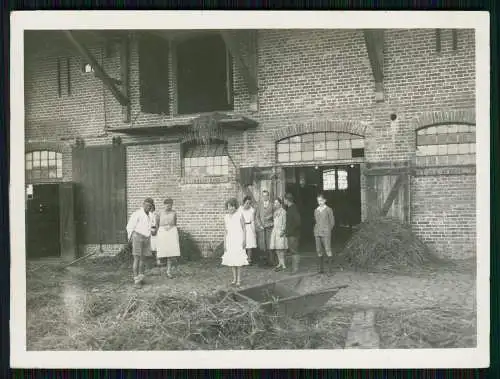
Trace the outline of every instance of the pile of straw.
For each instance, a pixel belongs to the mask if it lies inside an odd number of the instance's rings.
[[[378,312],[376,319],[376,326],[380,335],[382,348],[404,349],[409,348],[469,348],[476,347],[476,313],[473,309],[450,308],[436,308],[414,309],[406,311],[395,311],[391,312],[385,311]]]
[[[111,293],[97,297],[87,297],[83,310],[85,316],[75,329],[69,326],[61,316],[61,307],[57,313],[43,315],[44,323],[53,319],[58,328],[54,334],[46,330],[42,332],[32,329],[30,333],[36,333],[38,338],[35,342],[30,344],[31,348],[62,350],[82,349],[87,350],[203,350],[226,349],[286,349],[337,348],[342,347],[348,323],[322,325],[318,320],[293,320],[283,316],[264,312],[251,305],[234,301],[230,295],[221,295],[211,298],[200,298],[192,299],[155,294],[144,297],[136,294],[117,305]],[[42,316],[39,309],[35,314]]]
[[[343,250],[339,252],[338,257],[342,264],[355,270],[376,271],[407,271],[416,268],[423,268],[431,265],[440,263],[439,259],[433,255],[427,245],[416,236],[412,231],[410,226],[400,223],[399,221],[387,218],[382,218],[375,220],[370,220],[360,224],[358,228],[346,245]]]

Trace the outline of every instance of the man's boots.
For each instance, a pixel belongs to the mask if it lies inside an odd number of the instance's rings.
[[[292,274],[296,274],[299,270],[299,268],[300,256],[296,254],[294,255],[292,255]]]
[[[319,255],[317,259],[318,265],[318,273],[322,274],[323,272],[324,274],[324,258],[322,254],[320,257]]]
[[[333,261],[332,257],[328,256],[325,257],[326,272],[329,274],[333,273],[332,272],[332,261]]]

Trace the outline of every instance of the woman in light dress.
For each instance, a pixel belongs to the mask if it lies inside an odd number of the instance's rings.
[[[240,209],[238,209],[238,203],[235,198],[231,198],[226,203],[226,207],[227,213],[224,218],[225,226],[224,253],[222,257],[222,265],[228,266],[232,268],[233,280],[231,284],[239,287],[241,283],[241,267],[249,264],[245,249],[246,243],[245,222]]]
[[[275,271],[286,270],[285,259],[285,253],[288,247],[287,242],[287,238],[285,234],[286,222],[286,212],[283,206],[283,202],[281,198],[277,198],[274,203],[275,210],[274,213],[274,221],[273,228],[271,233],[270,242],[270,249],[276,252],[278,260],[278,265],[274,269]]]
[[[251,266],[252,262],[252,257],[253,249],[257,248],[257,243],[255,223],[255,209],[251,206],[252,200],[250,196],[245,196],[243,200],[243,204],[240,211],[243,216],[245,224],[246,240],[246,250],[248,258],[248,262]]]
[[[172,262],[175,258],[180,256],[179,236],[177,226],[177,219],[176,212],[172,209],[173,203],[173,199],[168,198],[164,201],[165,209],[160,211],[157,216],[157,221],[158,229],[156,245],[157,251],[157,259],[159,263],[163,257],[167,259],[167,270],[166,274],[168,278],[172,278],[171,270],[172,268]]]

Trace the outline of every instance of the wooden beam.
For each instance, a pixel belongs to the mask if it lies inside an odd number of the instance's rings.
[[[129,36],[125,35],[122,39],[120,46],[120,67],[121,89],[121,93],[129,100],[129,70],[130,62]],[[122,115],[124,123],[130,123],[131,115],[131,107],[130,100],[124,105],[122,105]]]
[[[80,43],[75,37],[72,32],[68,30],[65,33],[68,39],[82,56],[87,59],[94,69],[96,77],[102,80],[120,104],[120,105],[124,106],[129,103],[129,99],[117,88],[115,82],[117,81],[108,76],[104,70],[97,61],[87,48]]]
[[[242,32],[221,31],[221,35],[225,43],[242,74],[245,82],[251,95],[255,96],[258,92],[257,80],[256,76],[254,72],[252,72],[251,65],[249,59],[244,59],[240,46],[241,40],[240,36],[235,33],[240,33]],[[249,51],[248,54],[256,54],[252,51]]]
[[[375,82],[375,97],[377,101],[383,101],[383,97],[384,89],[383,85],[384,81],[384,29],[366,29],[364,33],[365,42]]]
[[[407,176],[403,174],[402,174],[400,175],[399,175],[390,192],[381,210],[381,214],[382,216],[386,216],[393,202],[396,197],[401,186],[405,180]]]

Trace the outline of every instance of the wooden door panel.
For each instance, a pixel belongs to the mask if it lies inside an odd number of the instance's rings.
[[[75,163],[77,175],[73,177],[77,183],[76,196],[77,222],[78,228],[77,232],[79,244],[113,244],[126,242],[126,234],[124,230],[126,222],[126,147],[121,146],[99,146],[82,149],[74,154],[74,158],[80,161]]]
[[[384,216],[397,219],[405,223],[409,222],[409,197],[410,170],[392,169],[380,169],[371,171],[369,170],[365,171],[367,188],[366,198],[367,202],[367,213],[370,218]]]

